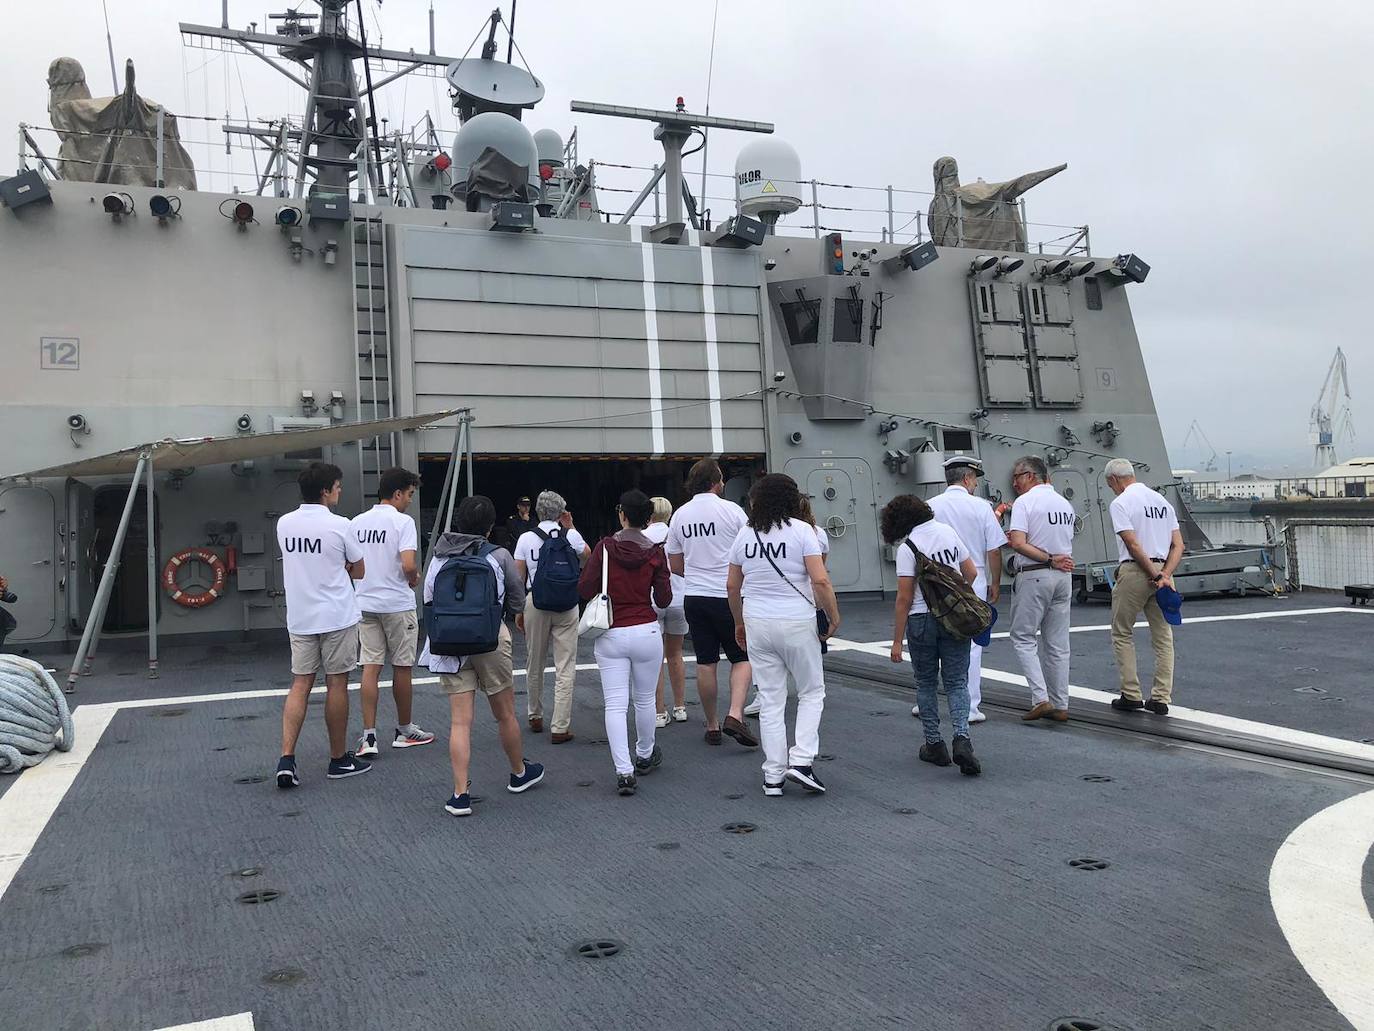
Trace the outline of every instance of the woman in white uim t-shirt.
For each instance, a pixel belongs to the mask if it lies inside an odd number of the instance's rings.
[[[839,626],[839,612],[814,528],[800,519],[801,497],[794,479],[781,473],[762,476],[750,491],[748,521],[731,548],[727,587],[738,643],[749,650],[760,706],[760,737],[764,753],[764,794],[781,796],[785,780],[791,780],[817,794],[826,791],[812,765],[819,748],[819,724],[824,704],[824,686],[815,614],[818,606],[826,612],[832,635]],[[796,685],[798,698],[793,747],[789,750],[785,716],[788,674]]]
[[[664,728],[671,721],[664,699],[665,673],[671,684],[674,703],[671,715],[672,722],[686,722],[684,641],[688,630],[683,605],[685,594],[684,578],[672,573],[670,580],[673,597],[672,604],[659,612],[659,621],[663,634],[665,666],[660,672],[656,693],[656,727]],[[661,545],[666,541],[673,506],[667,498],[656,496],[650,499],[653,505],[652,520],[643,533],[655,544]]]

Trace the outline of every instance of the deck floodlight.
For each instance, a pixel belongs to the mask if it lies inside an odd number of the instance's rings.
[[[1143,283],[1149,274],[1150,266],[1133,254],[1126,254],[1115,257],[1112,266],[1107,271],[1109,281]]]
[[[1067,276],[1073,264],[1069,259],[1062,258],[1037,262],[1036,273],[1039,278],[1043,279]]]
[[[994,255],[979,254],[970,264],[970,270],[973,275],[978,275],[992,269],[998,265],[999,261],[998,257]]]
[[[997,270],[995,274],[998,278],[1004,276],[1019,269],[1024,263],[1024,259],[1005,255],[997,262]]]
[[[1068,278],[1079,278],[1091,272],[1095,267],[1095,262],[1090,260],[1084,260],[1072,264],[1069,269],[1068,274]]]
[[[116,221],[123,217],[134,213],[134,203],[132,198],[129,194],[120,192],[111,192],[104,195],[102,199],[102,209]]]
[[[303,213],[301,209],[293,205],[282,205],[276,210],[274,218],[277,225],[283,229],[287,229],[297,226],[303,218]]]
[[[179,217],[181,202],[180,198],[173,195],[155,194],[149,198],[149,207],[150,213],[164,223],[171,218]]]
[[[882,261],[883,268],[891,275],[903,271],[916,271],[934,262],[940,256],[934,242],[926,242],[906,247],[895,256]]]

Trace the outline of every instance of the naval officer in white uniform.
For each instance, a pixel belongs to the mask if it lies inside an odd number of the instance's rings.
[[[1173,587],[1173,573],[1183,556],[1184,544],[1174,508],[1162,495],[1136,480],[1133,464],[1123,458],[1107,461],[1103,476],[1116,496],[1110,505],[1113,532],[1118,536],[1119,561],[1112,592],[1112,644],[1121,679],[1120,697],[1112,701],[1113,708],[1124,711],[1146,708],[1159,715],[1166,715],[1172,694],[1174,662],[1172,631],[1155,595],[1161,586]],[[1135,619],[1143,611],[1148,622],[1155,662],[1152,690],[1148,702],[1142,697],[1133,636]]]
[[[953,528],[968,550],[978,573],[972,589],[982,598],[993,605],[999,601],[1002,569],[1001,548],[1008,542],[989,501],[975,495],[978,477],[985,473],[981,460],[969,455],[955,455],[944,462],[947,487],[944,493],[929,499],[928,503],[938,521]],[[983,722],[987,717],[980,711],[981,647],[971,642],[967,685],[970,699],[969,723]],[[918,706],[912,712],[918,714]]]
[[[1012,485],[1017,497],[1013,505],[1008,536],[1011,547],[1018,553],[1014,585],[1015,599],[1010,636],[1031,690],[1032,706],[1021,718],[1027,721],[1048,717],[1060,722],[1068,720],[1069,642],[1072,571],[1074,567],[1072,551],[1076,514],[1071,504],[1048,483],[1048,465],[1037,456],[1024,456],[1014,464]]]

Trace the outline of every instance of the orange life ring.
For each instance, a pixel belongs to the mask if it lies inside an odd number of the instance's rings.
[[[210,605],[223,593],[227,580],[227,572],[224,563],[214,552],[204,548],[187,548],[173,555],[164,567],[161,578],[163,587],[173,601],[182,606],[195,609]],[[193,558],[209,566],[213,575],[213,584],[208,588],[196,594],[181,590],[177,578],[180,567]]]

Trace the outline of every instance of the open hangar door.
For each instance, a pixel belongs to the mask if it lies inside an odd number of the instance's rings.
[[[630,455],[610,456],[543,456],[477,455],[474,464],[474,492],[491,498],[496,508],[498,529],[515,513],[515,502],[523,495],[535,500],[541,491],[554,490],[565,498],[577,529],[590,544],[620,529],[615,510],[621,492],[635,487],[650,496],[666,496],[676,508],[687,500],[685,477],[698,456],[654,458]],[[422,532],[428,534],[441,501],[441,493],[449,461],[448,455],[422,455],[420,459]],[[718,458],[727,483],[749,482],[764,470],[764,459],[760,454]],[[458,497],[466,496],[466,472],[459,470]]]

